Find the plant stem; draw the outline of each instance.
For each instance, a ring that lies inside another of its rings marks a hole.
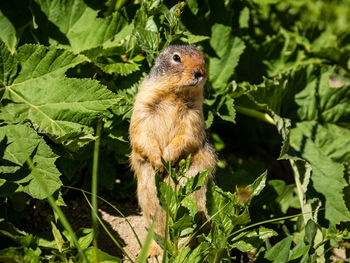
[[[92,223],[94,240],[94,244],[96,257],[96,261],[99,262],[98,258],[98,254],[97,235],[98,235],[97,230],[97,221],[98,223],[97,214],[98,209],[97,200],[97,195],[98,173],[98,165],[99,151],[100,139],[101,135],[102,121],[99,120],[97,125],[96,134],[96,138],[94,148],[93,160],[92,177],[92,197],[91,195],[92,211],[91,215],[92,217]]]
[[[270,124],[275,125],[275,123],[271,116],[269,114],[265,113],[252,109],[236,105],[235,106],[236,111],[242,114],[261,120]]]
[[[305,224],[307,223],[309,219],[312,219],[312,210],[311,205],[307,204],[306,205],[305,196],[305,192],[302,184],[300,175],[299,170],[294,160],[290,159],[289,159],[291,166],[293,170],[294,177],[296,186],[298,192],[298,196],[302,212]],[[305,175],[310,172],[310,170],[309,172],[306,166],[305,168]]]

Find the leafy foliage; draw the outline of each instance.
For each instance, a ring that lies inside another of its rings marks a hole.
[[[38,236],[18,230],[19,224],[34,198],[44,200],[52,195],[61,206],[65,197],[62,184],[88,188],[96,123],[102,121],[99,179],[102,193],[112,199],[133,198],[135,187],[128,165],[128,128],[134,97],[140,84],[149,71],[158,53],[168,44],[195,44],[203,51],[207,62],[207,82],[204,107],[207,128],[220,157],[217,172],[217,185],[208,180],[207,207],[211,222],[209,235],[203,235],[199,246],[178,251],[176,263],[185,258],[190,262],[216,262],[232,259],[234,251],[249,252],[258,262],[324,262],[330,259],[333,247],[348,248],[350,211],[350,140],[350,0],[325,1],[319,0],[305,1],[252,0],[208,1],[189,0],[182,2],[163,0],[150,1],[40,0],[0,1],[0,233],[12,242],[1,246],[0,258],[24,259],[30,262],[38,262],[49,253],[45,246],[55,251],[53,260],[79,260],[59,224],[49,225],[53,231],[49,244]],[[159,199],[164,208],[170,207],[169,231],[171,240],[188,236],[198,228],[195,218],[197,209],[191,194],[205,181],[206,170],[174,191],[166,182],[158,181]],[[87,232],[81,245],[90,259],[96,257]],[[99,251],[100,261],[119,260]],[[117,178],[122,183],[113,184]],[[171,178],[177,184],[177,176]]]

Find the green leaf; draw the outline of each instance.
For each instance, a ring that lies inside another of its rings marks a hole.
[[[294,260],[300,257],[305,257],[306,254],[307,256],[310,249],[310,245],[305,245],[305,243],[304,242],[300,242],[291,250],[289,258],[289,261]]]
[[[0,140],[2,143],[1,147],[3,154],[0,160],[0,170],[1,177],[9,181],[16,183],[18,188],[15,191],[22,191],[30,195],[35,198],[42,199],[46,198],[48,194],[52,194],[59,189],[62,184],[59,178],[60,174],[54,163],[57,157],[47,145],[43,139],[32,129],[27,124],[8,125],[0,127]],[[30,156],[36,168],[32,172],[26,164],[26,161]],[[34,175],[34,173],[40,176],[40,180],[45,184],[48,193],[42,189],[41,184]]]
[[[273,262],[278,263],[283,263],[288,262],[289,255],[291,244],[292,244],[293,236],[288,236],[273,246],[271,249],[266,252],[265,257],[267,259]]]
[[[308,162],[309,162],[312,168],[312,175],[311,179],[315,190],[325,196],[325,207],[326,205],[325,217],[336,225],[342,221],[346,222],[349,221],[350,213],[344,201],[343,189],[348,185],[344,177],[344,165],[340,163],[334,162],[331,158],[321,151],[317,144],[312,138],[319,137],[327,137],[327,133],[322,133],[322,127],[320,130],[318,123],[312,121],[310,122],[302,122],[297,124],[296,128],[292,129],[290,133],[290,146],[298,153]],[[342,148],[343,144],[338,147]]]
[[[84,249],[88,248],[92,242],[94,237],[93,231],[92,228],[80,228],[76,233],[78,240],[78,242],[81,248]]]
[[[278,234],[273,230],[262,227],[258,227],[260,228],[256,230],[252,230],[240,233],[240,234],[232,239],[233,243],[233,247],[238,249],[243,252],[248,252],[258,248],[262,245],[264,241],[273,236],[277,236]]]
[[[48,0],[36,0],[42,11],[46,14],[49,24],[46,34],[48,35],[52,44],[57,43],[64,46],[70,46],[74,52],[78,52],[102,45],[107,42],[126,25],[126,19],[121,14],[117,12],[105,18],[98,18],[98,11],[91,8],[82,0],[71,0],[67,1],[57,0],[52,1]],[[38,21],[43,24],[46,21]]]
[[[0,88],[5,87],[3,86],[11,85],[15,76],[17,72],[17,62],[16,58],[12,56],[5,44],[5,43],[0,40],[0,66],[1,64],[0,71]]]
[[[87,141],[91,141],[93,132],[91,127],[96,119],[103,117],[106,109],[114,104],[118,101],[117,97],[103,86],[96,81],[85,79],[69,79],[64,76],[64,72],[69,68],[85,60],[84,56],[78,56],[68,51],[34,45],[25,45],[19,49],[17,57],[22,69],[12,85],[5,86],[2,100],[3,104],[0,114],[9,121],[14,122],[25,121],[29,120],[41,133],[46,134],[52,139],[58,142],[63,142],[68,144],[75,140],[82,143]]]
[[[217,115],[223,119],[224,120],[229,121],[235,123],[236,111],[234,107],[234,100],[228,95],[221,97],[221,100],[218,106],[218,108]]]
[[[260,106],[273,113],[279,130],[284,138],[283,147],[281,153],[282,158],[302,159],[310,163],[312,170],[311,180],[316,191],[323,195],[326,208],[325,217],[334,224],[349,221],[350,213],[344,202],[343,191],[348,185],[345,179],[344,168],[350,157],[350,131],[347,123],[350,117],[350,87],[346,85],[336,88],[330,86],[331,77],[334,73],[334,68],[326,66],[310,65],[292,71],[273,80],[265,80],[263,85],[251,91],[250,96]]]
[[[40,261],[38,256],[35,251],[30,248],[22,247],[11,247],[0,250],[0,262],[6,262],[13,263],[11,262],[35,263],[39,263]]]
[[[84,251],[86,256],[86,258],[88,258],[90,262],[110,263],[118,263],[123,261],[120,258],[113,256],[110,255],[97,248],[97,257],[99,258],[96,258],[96,252],[95,247],[89,247]],[[80,257],[78,262],[81,263],[86,262]]]
[[[64,243],[64,242],[63,238],[61,234],[54,223],[51,220],[52,233],[54,237],[57,247],[60,253],[64,250],[62,250]]]
[[[130,74],[139,70],[140,66],[141,65],[133,62],[121,62],[106,64],[99,62],[95,61],[96,65],[101,68],[104,72],[111,74],[115,73],[116,74],[120,74],[121,76],[125,76]]]
[[[191,12],[195,15],[197,15],[198,11],[199,11],[198,4],[197,0],[187,0],[187,4]]]
[[[4,219],[0,219],[0,236],[4,238],[8,238],[12,240],[18,244],[18,245],[28,247],[32,245],[35,241],[35,237],[25,232],[20,230],[17,228],[10,222]]]
[[[250,12],[248,7],[244,7],[240,14],[239,18],[239,22],[240,28],[248,28],[249,26],[249,18]]]
[[[201,187],[204,183],[210,171],[210,168],[207,169],[199,173],[198,174],[187,179],[184,185],[180,186],[180,191],[182,192],[183,196],[186,196],[201,188]]]
[[[248,223],[250,220],[248,211],[242,206],[237,202],[235,197],[232,193],[222,191],[218,186],[216,186],[212,180],[208,180],[206,197],[207,197],[206,205],[208,214],[212,220],[216,222],[219,225],[223,227],[224,231],[228,234],[236,225]]]
[[[317,224],[311,219],[309,219],[305,227],[305,236],[304,238],[306,243],[312,245],[313,242],[318,228],[317,229]]]
[[[201,35],[194,35],[186,31],[185,33],[184,31],[184,36],[185,34],[186,38],[185,37],[181,38],[181,40],[191,45],[196,43],[201,42],[205,40],[210,39],[210,37]]]
[[[2,40],[8,47],[12,53],[15,51],[15,48],[17,44],[16,31],[15,27],[13,25],[5,15],[0,11],[0,28],[2,29],[0,32],[0,40]]]
[[[217,57],[211,57],[209,60],[209,79],[215,89],[221,89],[226,86],[228,81],[234,72],[235,68],[238,64],[239,59],[245,48],[245,45],[243,41],[237,37],[232,37],[231,27],[220,24],[216,24],[212,26],[212,34],[210,40],[210,44],[216,53]]]
[[[266,185],[266,183],[267,171],[266,171],[256,179],[255,180],[250,186],[250,187],[252,190],[252,197],[259,195],[259,194],[263,189]]]
[[[64,73],[69,69],[87,60],[87,58],[81,55],[76,55],[69,51],[62,49],[58,49],[51,47],[50,48],[39,45],[26,44],[20,47],[15,55],[15,57],[18,61],[21,67],[19,74],[13,84],[19,85],[28,83],[29,85],[33,81],[43,78],[44,79],[51,77],[51,78],[64,77]]]

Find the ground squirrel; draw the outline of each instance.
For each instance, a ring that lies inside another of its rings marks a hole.
[[[150,73],[144,80],[137,94],[130,123],[130,139],[132,148],[131,157],[131,166],[137,178],[137,192],[138,200],[147,224],[150,225],[154,217],[157,217],[156,233],[163,234],[165,226],[165,214],[159,204],[155,184],[155,171],[162,168],[161,158],[173,164],[191,154],[191,164],[186,176],[192,176],[208,168],[212,168],[209,177],[213,176],[216,164],[216,155],[214,149],[207,141],[202,107],[203,103],[203,87],[206,81],[206,73],[204,57],[201,51],[190,45],[173,45],[165,48],[155,60],[155,64]],[[194,194],[199,210],[205,213],[205,199],[206,187],[204,186]]]

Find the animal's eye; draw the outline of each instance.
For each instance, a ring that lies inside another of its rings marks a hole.
[[[173,60],[176,62],[181,62],[181,59],[179,55],[178,54],[174,54],[173,56]]]

